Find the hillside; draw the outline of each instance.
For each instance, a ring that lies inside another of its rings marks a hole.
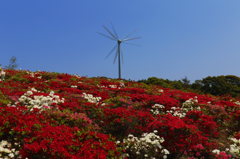
[[[240,101],[234,98],[226,98],[215,96],[204,95],[161,87],[156,85],[149,85],[142,83],[120,80],[104,78],[90,78],[73,75],[47,72],[35,72],[12,70],[3,70],[0,74],[1,78],[0,85],[0,158],[57,159],[94,159],[117,158],[142,159],[180,158],[184,159],[205,158],[216,158],[221,159],[236,158],[240,158]]]

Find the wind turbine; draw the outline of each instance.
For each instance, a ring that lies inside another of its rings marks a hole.
[[[116,42],[116,44],[111,50],[106,57],[106,58],[110,56],[115,50],[116,52],[114,60],[114,64],[116,60],[118,57],[118,78],[121,79],[121,58],[123,61],[123,56],[121,48],[121,44],[123,43],[127,44],[131,44],[132,43],[127,43],[125,42],[138,39],[141,37],[136,37],[130,38],[128,37],[132,34],[129,34],[123,38],[121,40],[119,37],[113,25],[111,23],[112,30],[108,28],[105,26],[103,26],[103,28],[107,33],[108,34],[104,34],[99,32],[97,33],[107,38]]]

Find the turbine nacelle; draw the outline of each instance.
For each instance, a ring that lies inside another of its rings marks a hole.
[[[117,42],[119,44],[123,43],[122,42],[122,40],[118,39]]]

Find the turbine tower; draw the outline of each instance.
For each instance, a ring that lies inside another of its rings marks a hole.
[[[110,56],[115,50],[116,52],[114,60],[114,64],[116,60],[118,57],[118,78],[121,79],[121,63],[123,60],[123,54],[121,48],[121,44],[125,43],[126,44],[130,44],[132,43],[127,43],[125,42],[138,39],[141,37],[136,37],[130,38],[128,37],[132,34],[129,34],[123,38],[121,40],[119,37],[113,25],[111,23],[112,30],[111,30],[105,26],[103,26],[104,30],[108,33],[106,34],[104,34],[99,32],[97,33],[107,38],[116,42],[115,46],[113,47],[106,57],[106,58]]]

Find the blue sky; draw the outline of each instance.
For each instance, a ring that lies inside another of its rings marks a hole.
[[[120,37],[122,37],[135,30],[134,36],[141,36],[141,39],[132,41],[141,46],[123,45],[124,61],[122,68],[122,77],[126,79],[130,79],[134,80],[145,79],[152,76],[174,80],[182,79],[186,76],[191,80],[201,79],[207,76],[228,75],[233,75],[240,76],[240,0],[234,0],[121,0],[43,0],[39,1],[35,0],[2,0],[0,3],[0,64],[7,65],[10,58],[13,56],[17,57],[17,62],[20,68],[35,71],[39,70],[55,72],[61,72],[91,77],[102,76],[117,78],[117,64],[113,64],[114,55],[106,59],[105,57],[114,45],[114,42],[99,35],[95,32],[100,32],[105,33],[102,24],[110,27],[110,23],[113,23]]]

